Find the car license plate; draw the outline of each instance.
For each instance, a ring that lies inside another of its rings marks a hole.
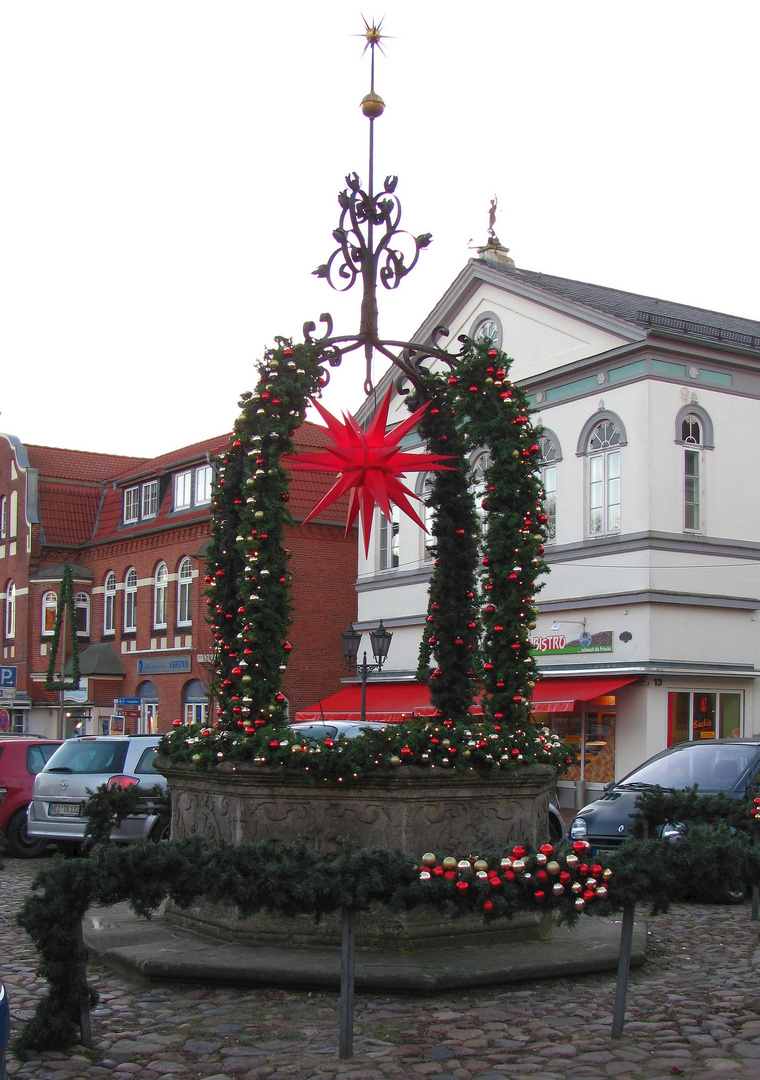
[[[76,817],[81,816],[82,807],[81,803],[72,804],[56,803],[51,803],[49,807],[49,816]]]

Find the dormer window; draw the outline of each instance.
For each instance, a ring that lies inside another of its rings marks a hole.
[[[129,524],[137,522],[139,517],[139,488],[136,486],[124,489],[124,503],[123,518],[124,524]]]
[[[158,510],[158,480],[153,480],[142,484],[142,519],[155,517]]]

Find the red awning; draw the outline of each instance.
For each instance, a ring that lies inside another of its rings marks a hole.
[[[588,701],[600,696],[610,694],[616,690],[637,680],[638,676],[584,676],[580,676],[548,678],[540,680],[533,691],[531,706],[533,712],[572,712],[577,701]]]
[[[534,712],[573,712],[576,701],[587,701],[602,695],[609,694],[621,687],[637,680],[637,676],[575,676],[543,679],[536,684],[531,703]],[[428,686],[414,682],[385,682],[379,680],[366,682],[366,719],[393,723],[416,716],[432,716],[434,712]],[[361,719],[361,684],[352,684],[307,708],[296,712],[295,721],[344,720],[357,721]],[[483,715],[478,703],[470,709],[471,715]]]
[[[435,710],[431,703],[429,690],[426,685],[414,682],[396,682],[368,681],[366,688],[366,719],[391,723],[418,716],[432,716]],[[295,718],[297,722],[341,719],[356,721],[361,720],[361,684],[352,684],[308,708],[297,712]],[[474,705],[471,710],[473,715],[483,715],[479,705]]]

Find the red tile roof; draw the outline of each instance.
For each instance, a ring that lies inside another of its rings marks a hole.
[[[165,477],[183,466],[203,463],[207,454],[219,454],[229,446],[232,436],[227,433],[179,449],[152,459],[133,458],[36,446],[28,447],[30,463],[39,470],[40,515],[46,543],[77,546],[91,542],[102,543],[118,537],[143,535],[168,528],[209,520],[209,506],[194,507],[178,513],[172,511],[172,485],[167,480],[161,483],[162,500],[155,518],[126,526],[122,524],[124,487],[147,477]],[[289,510],[295,521],[303,521],[335,481],[335,473],[293,473],[290,486]],[[331,443],[326,429],[306,421],[293,435],[297,449],[319,449]],[[319,520],[340,523],[345,521],[348,500],[345,496],[319,514]],[[79,486],[57,482],[65,479],[82,481]]]
[[[44,477],[89,482],[100,482],[117,477],[128,470],[133,470],[144,458],[106,454],[25,444],[28,452],[30,465],[38,470],[40,478]]]
[[[93,532],[102,496],[102,490],[97,487],[81,487],[65,484],[52,484],[41,481],[39,485],[39,499],[40,515],[45,543],[51,545],[80,546],[89,540]]]

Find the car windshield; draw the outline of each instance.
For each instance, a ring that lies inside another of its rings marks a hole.
[[[749,744],[721,745],[704,742],[688,745],[644,765],[622,780],[619,786],[631,787],[657,785],[665,788],[680,789],[697,785],[701,791],[730,791],[758,754],[758,746]]]
[[[98,741],[72,740],[63,743],[53,755],[45,767],[45,772],[62,771],[74,773],[118,773],[122,771],[129,743],[125,740],[117,742],[108,740]]]

